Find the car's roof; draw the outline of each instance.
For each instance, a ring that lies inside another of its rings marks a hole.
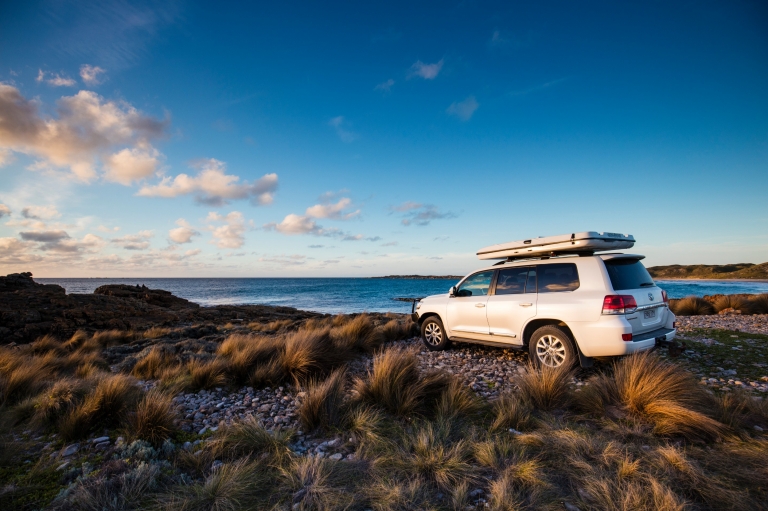
[[[510,261],[497,262],[493,265],[475,270],[469,274],[472,274],[481,271],[523,266],[539,265],[554,264],[568,262],[573,262],[581,260],[589,260],[598,258],[602,260],[621,259],[631,259],[640,260],[646,257],[643,255],[635,254],[613,253],[603,253],[605,254],[583,255],[581,256],[572,254],[560,256],[555,256],[547,258],[539,258],[521,259]]]

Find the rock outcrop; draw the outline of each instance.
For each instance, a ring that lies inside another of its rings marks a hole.
[[[34,281],[30,272],[0,276],[0,344],[26,343],[48,333],[63,339],[70,336],[79,329],[90,331],[110,329],[141,331],[154,326],[181,326],[204,323],[225,323],[231,321],[270,321],[280,319],[302,319],[319,315],[314,313],[302,311],[287,307],[275,307],[258,305],[203,307],[165,291],[126,285],[108,285],[99,287],[94,294],[67,294],[61,286],[52,284],[44,285]]]

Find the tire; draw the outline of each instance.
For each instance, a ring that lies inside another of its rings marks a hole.
[[[551,368],[557,368],[563,366],[570,368],[574,367],[578,361],[578,355],[574,342],[568,334],[562,329],[553,325],[549,325],[539,328],[534,332],[529,341],[529,354],[531,362],[535,367],[540,368],[547,366]]]
[[[426,347],[431,351],[439,351],[447,349],[449,347],[450,343],[441,320],[436,316],[430,316],[421,324],[421,338]]]

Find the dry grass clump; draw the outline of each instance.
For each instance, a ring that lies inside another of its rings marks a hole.
[[[282,489],[286,494],[290,495],[291,509],[301,511],[309,511],[320,510],[325,511],[349,509],[355,500],[354,488],[359,482],[359,473],[354,465],[350,463],[332,461],[320,458],[299,458],[292,461],[288,466],[281,469],[283,481]]]
[[[711,402],[708,397],[690,374],[673,364],[663,361],[649,351],[630,355],[615,363],[613,367],[613,375],[601,374],[591,379],[589,384],[580,394],[580,403],[595,414],[604,415],[608,406],[621,406],[627,413],[651,422],[656,433],[662,435],[681,435],[693,440],[701,440],[719,438],[726,432],[726,427],[708,415]]]
[[[345,350],[355,350],[368,353],[373,351],[381,345],[385,340],[385,336],[381,329],[375,327],[370,318],[367,314],[361,314],[340,326],[333,328],[331,334],[335,344],[339,347]]]
[[[116,511],[147,508],[148,495],[159,486],[158,481],[161,475],[160,468],[156,465],[143,464],[132,470],[127,469],[127,464],[121,462],[109,462],[100,471],[99,476],[85,479],[80,485],[76,486],[71,495],[66,498],[66,504],[64,508],[72,508],[85,511]],[[119,473],[109,473],[116,471],[110,468],[114,464],[118,466]]]
[[[308,386],[307,395],[302,401],[297,411],[302,425],[308,432],[320,428],[326,431],[330,431],[340,426],[343,418],[344,390],[344,385],[346,381],[346,370],[342,368],[335,371],[322,382],[311,381]]]
[[[547,411],[562,406],[568,397],[569,388],[574,372],[572,368],[562,365],[556,369],[544,365],[539,369],[529,366],[525,374],[519,378],[518,383],[521,398],[536,409]]]
[[[173,331],[171,328],[154,326],[146,330],[142,333],[142,337],[146,339],[156,339],[164,337],[169,335]]]
[[[752,303],[745,295],[722,295],[715,297],[713,304],[714,310],[718,313],[726,309],[733,309],[745,314],[752,314]]]
[[[155,346],[142,358],[134,365],[132,372],[133,376],[142,379],[154,379],[159,377],[161,372],[169,367],[177,364],[176,356],[163,346]]]
[[[48,334],[40,338],[29,344],[28,348],[31,353],[35,355],[42,355],[50,353],[60,356],[66,354],[67,350],[63,343],[53,336]]]
[[[42,426],[49,426],[54,424],[64,416],[70,413],[80,404],[91,389],[89,383],[80,379],[68,378],[63,378],[54,383],[52,387],[38,395],[35,401],[35,410],[33,422]]]
[[[252,416],[248,416],[246,419],[234,422],[230,425],[218,430],[208,445],[212,455],[220,459],[233,460],[243,457],[251,457],[255,459],[265,456],[269,459],[277,462],[286,458],[291,453],[288,444],[293,434],[289,431],[279,431],[271,432],[265,429],[262,423]]]
[[[300,330],[286,337],[281,362],[285,373],[298,385],[305,383],[311,378],[321,376],[350,360],[353,355],[348,349],[340,349],[334,342],[328,329],[307,331]]]
[[[493,404],[494,420],[491,426],[492,430],[511,429],[522,431],[526,430],[532,421],[531,414],[531,406],[517,395],[509,392],[504,392]]]
[[[360,401],[375,406],[379,406],[391,413],[398,416],[404,416],[413,413],[419,405],[420,391],[420,376],[418,368],[418,361],[415,349],[392,347],[378,354],[374,357],[372,369],[365,378],[357,378],[354,383],[354,388]]]
[[[133,341],[136,337],[135,332],[127,330],[108,330],[94,333],[90,341],[95,344],[103,348],[105,347],[123,344]]]
[[[768,293],[764,293],[755,296],[750,299],[752,312],[758,314],[768,314]]]
[[[700,297],[694,296],[690,296],[685,298],[677,300],[670,300],[670,307],[674,314],[684,316],[710,315],[715,314],[715,310],[712,304],[708,301]]]
[[[197,391],[203,389],[210,389],[224,385],[227,381],[226,373],[227,367],[223,361],[216,359],[207,361],[191,360],[186,366],[190,377],[188,385],[189,390]]]
[[[231,335],[220,345],[217,352],[226,362],[227,376],[237,384],[245,384],[258,366],[267,364],[280,356],[282,345],[281,338],[260,336],[242,335]]]
[[[290,330],[296,323],[294,320],[288,319],[277,320],[266,323],[252,322],[247,325],[249,329],[255,332],[278,333],[278,332]]]
[[[54,375],[47,366],[46,362],[38,357],[30,358],[24,357],[3,348],[0,352],[0,406],[12,405],[24,399],[34,396],[45,388]]]
[[[263,497],[263,493],[269,488],[269,481],[258,466],[245,460],[241,460],[223,465],[209,475],[202,484],[199,483],[187,486],[179,486],[174,490],[157,498],[157,508],[162,509],[185,511],[233,511],[243,509],[258,509],[257,502]]]
[[[478,475],[472,465],[472,447],[470,442],[464,439],[452,440],[449,427],[442,423],[428,422],[420,425],[414,431],[406,431],[388,451],[382,452],[374,462],[374,466],[380,473],[393,474],[404,479],[418,478],[443,490],[451,489],[465,482],[476,482]]]
[[[129,417],[130,433],[134,438],[146,440],[153,444],[158,445],[176,430],[175,422],[177,417],[171,396],[154,389],[144,395],[143,399],[139,402],[134,411]]]
[[[102,376],[97,379],[93,388],[85,397],[82,402],[61,418],[58,422],[58,430],[63,438],[70,440],[84,437],[97,427],[115,427],[124,422],[129,411],[135,408],[141,398],[141,392],[131,377],[120,374]]]

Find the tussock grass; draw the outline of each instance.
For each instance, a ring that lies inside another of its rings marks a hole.
[[[752,303],[746,296],[740,295],[722,295],[714,298],[713,306],[716,312],[718,313],[726,309],[731,308],[745,314],[752,314]]]
[[[768,314],[768,293],[764,293],[756,296],[751,299],[751,308],[754,314]]]
[[[569,386],[574,374],[574,370],[563,365],[557,368],[543,366],[539,369],[529,366],[525,374],[519,378],[518,383],[520,395],[522,399],[536,409],[547,411],[562,406],[565,402],[569,394]]]
[[[7,350],[1,350],[0,355],[0,406],[12,405],[26,398],[32,397],[44,389],[54,375],[49,371],[48,364],[38,357],[27,359]]]
[[[335,345],[340,348],[346,351],[350,351],[354,350],[368,353],[372,352],[382,344],[386,339],[384,334],[381,329],[375,327],[370,318],[367,314],[360,314],[350,321],[347,322],[342,325],[332,329],[331,335]]]
[[[203,389],[209,389],[221,386],[227,384],[227,377],[226,375],[227,367],[226,363],[216,359],[206,361],[192,360],[186,365],[190,376],[189,385],[189,389],[195,391]]]
[[[491,426],[492,430],[510,429],[510,428],[522,431],[526,430],[532,423],[531,411],[531,406],[520,398],[517,394],[507,392],[500,395],[498,399],[493,404],[494,420]]]
[[[344,402],[344,387],[346,380],[346,370],[342,368],[335,371],[322,382],[311,381],[308,386],[307,394],[297,409],[302,426],[308,431],[319,429],[330,431],[339,427],[342,423],[344,412],[343,408]]]
[[[157,509],[187,511],[233,511],[241,509],[258,509],[257,504],[263,493],[268,488],[269,480],[257,466],[244,460],[225,464],[208,476],[203,483],[177,487],[175,490],[158,498],[157,503]]]
[[[63,378],[54,383],[51,388],[37,396],[35,402],[34,423],[43,426],[52,426],[64,416],[73,411],[84,399],[91,389],[89,383],[79,379],[67,378]]]
[[[709,315],[715,314],[715,309],[710,302],[700,297],[694,296],[690,296],[685,298],[677,300],[670,300],[670,307],[674,314],[684,316]]]
[[[218,353],[226,362],[226,369],[227,375],[234,383],[241,384],[246,383],[257,366],[266,364],[279,357],[282,349],[282,343],[280,338],[248,335],[235,335],[230,336],[219,346]]]
[[[300,330],[286,337],[281,360],[284,371],[297,385],[305,384],[311,378],[323,375],[347,362],[352,356],[349,350],[336,349],[329,329],[307,331]]]
[[[128,343],[132,341],[136,338],[136,333],[129,330],[108,330],[94,333],[89,341],[103,348],[105,347]]]
[[[396,444],[387,452],[382,453],[374,462],[375,469],[382,473],[394,473],[404,479],[419,478],[444,490],[448,490],[465,482],[476,483],[478,475],[471,464],[472,456],[471,443],[463,439],[455,441],[451,439],[450,430],[444,424],[428,422],[419,425],[416,429],[401,436]]]
[[[281,469],[286,493],[291,496],[292,509],[304,511],[320,511],[343,510],[348,509],[354,501],[355,495],[351,490],[355,484],[355,480],[359,475],[352,464],[327,460],[319,458],[299,458],[294,460],[286,467]]]
[[[288,319],[277,320],[266,323],[253,322],[248,324],[249,329],[255,332],[260,332],[275,333],[290,330],[296,323],[294,320]]]
[[[60,356],[64,355],[67,351],[67,349],[62,342],[53,336],[48,334],[40,338],[29,344],[29,351],[35,355],[42,355],[50,353]]]
[[[580,394],[580,404],[592,413],[601,416],[605,415],[607,406],[620,406],[629,414],[648,421],[654,425],[656,433],[663,435],[681,435],[691,440],[720,439],[726,432],[726,427],[709,416],[711,401],[690,374],[673,364],[663,361],[652,353],[644,352],[625,357],[613,365],[613,374],[601,374],[591,379],[590,384]]]
[[[133,376],[142,379],[155,379],[159,377],[161,372],[172,365],[176,365],[176,356],[163,346],[155,346],[142,358],[136,363],[132,370]]]
[[[293,435],[292,430],[271,432],[266,430],[263,425],[253,415],[243,420],[234,422],[230,425],[217,431],[209,445],[212,455],[220,459],[233,460],[243,457],[260,458],[264,456],[273,464],[278,465],[290,455],[288,444]]]
[[[98,477],[89,478],[75,488],[72,494],[66,501],[65,509],[68,507],[85,511],[119,511],[146,508],[148,503],[148,495],[159,487],[160,469],[157,465],[143,464],[135,469],[127,470],[117,474],[102,474]],[[109,470],[102,470],[102,472],[109,472]]]
[[[134,412],[130,414],[128,421],[130,434],[133,438],[146,440],[155,445],[159,445],[164,440],[170,437],[176,429],[175,422],[177,418],[176,410],[171,396],[156,389],[147,392],[136,407]]]
[[[58,429],[61,436],[67,440],[82,438],[99,426],[106,427],[115,427],[124,422],[129,411],[135,408],[141,398],[141,392],[131,377],[120,374],[106,375],[97,379],[94,387],[86,396],[82,402],[58,421]]]
[[[146,330],[142,333],[142,337],[146,339],[156,339],[167,336],[174,330],[166,327],[159,327],[155,326],[150,328]]]

